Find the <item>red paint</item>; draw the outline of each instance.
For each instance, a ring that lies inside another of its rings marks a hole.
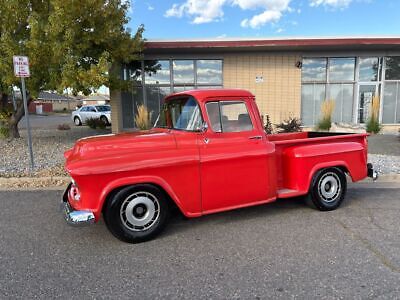
[[[354,182],[367,177],[367,134],[353,134],[313,137],[313,133],[302,132],[290,134],[268,135],[264,133],[258,109],[253,95],[247,91],[232,89],[186,91],[168,96],[165,101],[184,95],[191,95],[196,99],[202,112],[203,118],[210,126],[205,107],[206,101],[217,101],[240,100],[244,101],[249,111],[254,128],[250,131],[242,132],[215,133],[210,130],[203,132],[191,132],[157,128],[147,131],[132,133],[113,134],[82,139],[77,142],[74,148],[65,152],[66,162],[66,169],[75,181],[80,194],[80,201],[69,199],[71,206],[78,210],[89,210],[94,213],[97,221],[101,216],[102,208],[109,194],[118,187],[143,183],[150,183],[158,186],[166,192],[186,216],[195,217],[211,213],[270,202],[278,198],[283,198],[307,194],[313,174],[319,169],[333,166],[340,167],[347,171]],[[249,139],[259,135],[261,139]]]

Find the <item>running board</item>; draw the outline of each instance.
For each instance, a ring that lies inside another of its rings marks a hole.
[[[279,189],[277,193],[277,197],[280,198],[287,198],[294,197],[306,194],[306,193],[303,192],[298,190],[288,189]]]

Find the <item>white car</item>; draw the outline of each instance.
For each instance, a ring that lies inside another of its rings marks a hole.
[[[80,126],[85,123],[86,123],[87,120],[91,118],[98,119],[102,120],[106,125],[110,125],[111,123],[111,109],[109,105],[86,105],[88,106],[83,106],[80,108],[72,112],[72,120],[76,126]]]

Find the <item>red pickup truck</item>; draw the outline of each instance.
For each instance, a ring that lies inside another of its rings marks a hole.
[[[187,217],[194,217],[243,207],[268,203],[280,198],[303,196],[309,204],[322,211],[337,209],[344,199],[347,185],[346,174],[355,182],[370,176],[375,179],[377,175],[371,164],[367,164],[367,134],[356,134],[305,132],[269,135],[265,134],[254,96],[247,91],[238,89],[218,89],[214,90],[194,90],[173,94],[167,97],[155,126],[150,130],[85,138],[78,141],[72,149],[65,152],[66,168],[72,179],[63,196],[63,210],[66,221],[74,226],[93,223],[103,216],[105,222],[111,233],[121,240],[134,243],[148,240],[156,236],[166,226],[170,209],[175,206]]]

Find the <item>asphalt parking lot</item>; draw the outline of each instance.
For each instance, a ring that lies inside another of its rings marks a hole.
[[[133,245],[120,242],[108,232],[103,222],[90,227],[74,228],[66,225],[57,210],[62,191],[0,191],[0,225],[1,229],[0,250],[0,298],[91,298],[168,299],[175,298],[198,299],[258,299],[273,298],[324,299],[329,298],[384,299],[399,298],[400,292],[400,187],[398,183],[373,185],[362,183],[348,189],[347,200],[340,209],[332,212],[319,212],[304,206],[298,199],[282,200],[275,203],[188,220],[175,216],[164,233],[157,239],[146,243]]]
[[[56,129],[58,125],[63,124],[69,124],[71,127],[74,126],[72,121],[71,118],[71,113],[56,113],[58,114],[46,115],[39,115],[33,114],[29,115],[30,124],[32,129]],[[18,125],[20,129],[26,129],[26,121],[25,117],[23,117]]]

